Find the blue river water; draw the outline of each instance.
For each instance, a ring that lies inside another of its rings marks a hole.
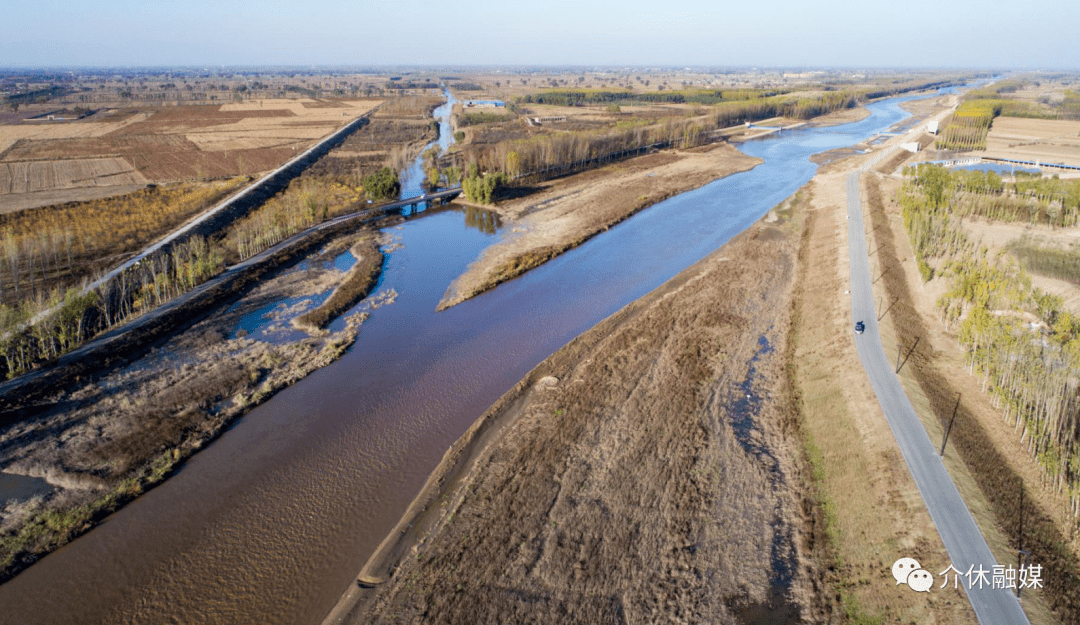
[[[397,301],[374,311],[353,348],[334,364],[315,372],[252,411],[169,480],[110,517],[103,524],[0,587],[5,622],[70,622],[74,613],[84,622],[319,622],[403,512],[448,447],[495,401],[539,362],[584,331],[720,247],[806,183],[816,171],[810,155],[862,142],[910,117],[898,105],[909,97],[873,103],[865,121],[829,128],[804,128],[740,145],[741,150],[766,161],[753,170],[725,178],[660,203],[523,276],[447,311],[433,312],[448,286],[485,248],[504,234],[490,218],[459,206],[430,211],[387,231],[401,246],[388,254],[379,290],[395,289]],[[441,141],[451,140],[446,125]]]

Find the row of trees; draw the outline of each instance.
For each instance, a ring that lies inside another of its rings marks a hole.
[[[587,106],[617,104],[626,105],[636,103],[665,103],[674,104],[691,103],[711,105],[727,101],[737,101],[766,98],[786,93],[791,89],[755,89],[693,90],[637,93],[631,90],[610,91],[600,90],[567,90],[566,89],[529,94],[521,97],[517,102],[565,106]]]
[[[727,102],[714,107],[704,116],[686,119],[670,119],[651,125],[626,125],[607,130],[538,135],[528,139],[502,142],[476,150],[472,155],[483,171],[503,171],[515,177],[523,174],[541,179],[565,174],[578,169],[633,155],[650,148],[690,148],[712,141],[711,131],[744,123],[779,116],[804,119],[855,105],[852,94],[832,92],[813,98],[756,99]],[[515,168],[508,168],[508,159],[514,159]]]
[[[962,150],[980,150],[985,149],[987,136],[993,120],[1001,111],[1001,100],[968,99],[960,106],[952,116],[948,124],[941,132],[936,141],[937,149]]]
[[[190,183],[151,187],[121,196],[26,210],[0,215],[0,302],[15,306],[22,300],[49,296],[57,288],[64,290],[120,255],[133,252],[228,194],[245,182],[242,177],[210,184]]]
[[[899,197],[906,227],[919,263],[936,264],[949,287],[938,303],[943,320],[957,332],[959,343],[966,348],[971,370],[983,376],[985,389],[1043,468],[1047,479],[1057,489],[1069,492],[1072,514],[1080,516],[1080,319],[1062,308],[1062,299],[1033,288],[1030,279],[1008,253],[992,257],[985,246],[978,248],[966,238],[958,223],[955,208],[959,188],[971,188],[962,180],[966,174],[952,174],[940,167],[922,166],[906,170],[907,178]],[[967,198],[988,199],[993,195],[968,194]]]
[[[185,242],[175,245],[168,251],[151,256],[94,290],[72,287],[65,289],[55,288],[46,296],[25,300],[16,305],[0,304],[0,374],[10,377],[20,374],[37,363],[55,358],[83,343],[88,338],[158,306],[220,273],[224,267],[222,250],[201,237],[192,237]]]
[[[510,181],[509,175],[503,172],[492,172],[481,175],[478,166],[473,162],[467,175],[462,181],[462,189],[468,199],[486,204],[493,201],[504,187],[508,185]]]
[[[97,333],[162,304],[222,272],[226,258],[247,259],[291,235],[358,206],[364,194],[373,199],[395,198],[400,190],[396,169],[407,161],[403,147],[385,157],[389,165],[363,179],[363,186],[342,184],[339,176],[301,176],[282,192],[233,225],[219,239],[192,238],[138,264],[94,291],[84,290],[97,258],[102,269],[110,263],[105,254],[121,254],[138,248],[244,183],[242,178],[210,185],[190,183],[149,188],[123,197],[31,210],[0,216],[0,374],[12,376],[41,361],[51,359],[71,349]],[[428,112],[437,98],[403,98],[396,108],[403,112]],[[80,277],[83,287],[73,288]]]
[[[327,178],[305,177],[293,181],[284,192],[268,200],[261,206],[231,226],[222,241],[227,256],[246,260],[291,236],[359,205],[368,188],[362,186],[350,187]],[[396,184],[396,174],[392,177]]]
[[[950,211],[960,217],[977,216],[993,220],[1044,224],[1053,227],[1075,227],[1080,225],[1080,180],[1065,180],[1018,174],[1013,182],[1006,183],[1000,174],[990,171],[948,171],[942,167],[924,164],[905,170],[906,175],[912,177],[926,196],[939,200],[948,194],[951,202]]]

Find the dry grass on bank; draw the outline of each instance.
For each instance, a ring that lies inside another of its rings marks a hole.
[[[116,264],[219,201],[246,183],[246,179],[237,178],[213,183],[192,182],[146,188],[126,195],[0,214],[0,267],[5,272],[0,281],[0,302],[10,304],[49,292],[53,288],[70,286],[79,280]]]
[[[809,187],[810,204],[800,257],[800,273],[795,300],[790,374],[798,396],[800,413],[831,554],[830,558],[830,588],[851,623],[925,622],[967,624],[975,617],[962,590],[944,589],[916,599],[908,586],[897,586],[891,574],[891,564],[901,556],[914,557],[935,573],[947,568],[948,557],[894,439],[859,360],[851,334],[849,298],[845,294],[849,284],[846,221],[842,220],[846,172],[817,176]]]
[[[810,562],[798,449],[785,442],[795,427],[777,351],[760,354],[753,391],[762,399],[751,432],[742,440],[731,423],[749,417],[740,385],[764,335],[776,346],[785,343],[786,308],[794,273],[795,237],[787,225],[758,225],[665,285],[593,328],[545,361],[482,417],[453,447],[399,527],[408,531],[399,543],[397,529],[360,575],[367,580],[394,573],[382,587],[354,593],[351,622],[651,622],[671,618],[694,622],[735,623],[767,605],[783,617],[825,621],[827,610],[814,590],[818,572]],[[794,580],[786,597],[770,597],[773,553],[790,555]]]
[[[734,173],[751,169],[761,161],[745,155],[728,145],[720,144],[687,151],[667,151],[635,158],[571,176],[541,183],[526,196],[501,202],[490,208],[499,213],[505,227],[513,233],[487,249],[451,286],[438,306],[445,309],[510,280],[576,246],[638,212],[664,199]]]
[[[326,301],[318,307],[295,318],[294,325],[319,332],[330,322],[364,298],[374,289],[381,275],[384,256],[374,235],[364,235],[349,249],[357,261]]]
[[[223,309],[167,340],[139,360],[43,398],[43,413],[17,418],[16,411],[0,414],[0,465],[5,472],[45,478],[55,488],[50,496],[0,505],[0,581],[7,579],[45,554],[79,536],[110,513],[168,476],[174,467],[217,436],[229,422],[311,372],[336,360],[354,341],[367,314],[354,314],[340,331],[276,343],[252,339],[237,330],[242,317],[285,298],[309,296],[337,287],[347,272],[323,268],[317,263],[309,270],[285,270],[246,293],[235,306]],[[312,305],[309,299],[290,309],[274,308],[268,332],[288,331],[290,319]]]

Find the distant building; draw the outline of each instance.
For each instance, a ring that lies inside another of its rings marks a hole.
[[[929,122],[927,126],[927,132],[934,135],[938,134],[938,121],[934,120]]]
[[[917,142],[912,142],[906,143],[901,144],[901,148],[910,152],[915,153],[919,152],[921,148],[920,144]]]
[[[549,123],[562,122],[566,121],[566,116],[538,116],[529,118],[532,123],[538,125],[545,123]]]

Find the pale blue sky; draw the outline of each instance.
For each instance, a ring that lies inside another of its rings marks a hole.
[[[833,0],[826,2],[705,2],[682,0],[595,2],[584,0],[422,2],[414,0],[335,2],[324,0],[270,0],[255,2],[192,0],[107,0],[81,1],[42,0],[8,2],[0,18],[0,66],[257,65],[279,64],[328,65],[440,64],[779,66],[1080,68],[1080,0],[1035,0],[1028,2],[917,0],[908,2]]]

